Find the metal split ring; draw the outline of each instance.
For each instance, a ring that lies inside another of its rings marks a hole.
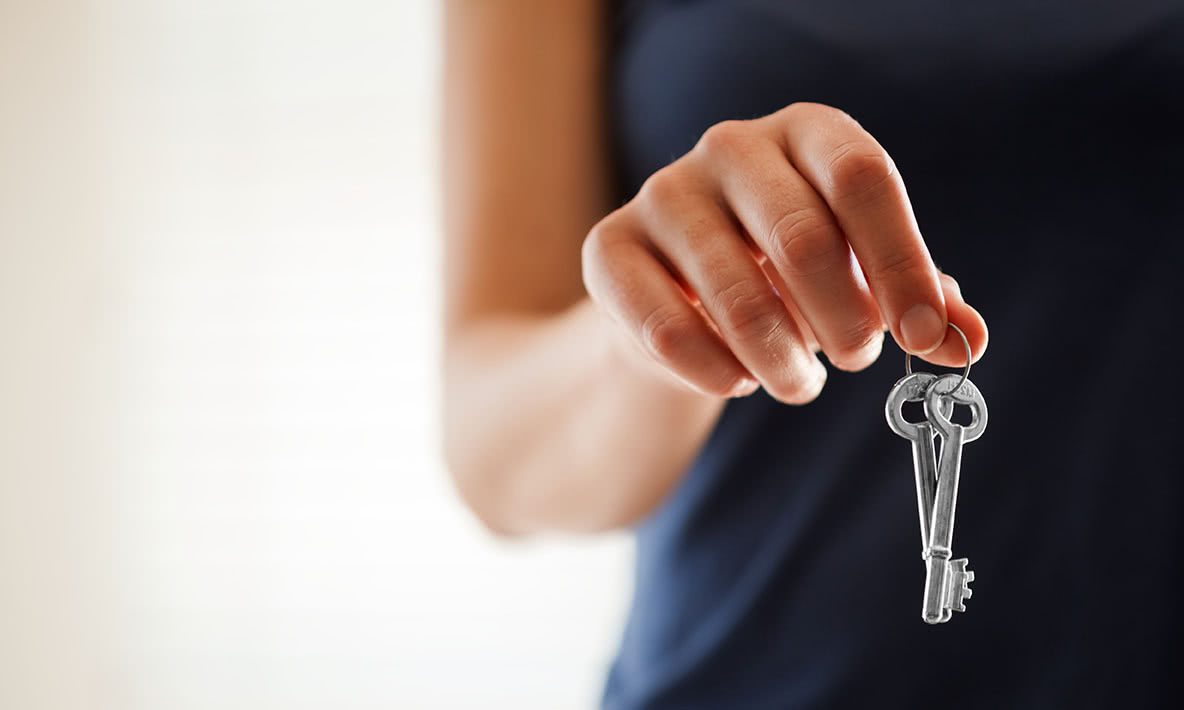
[[[972,352],[967,338],[961,329],[949,321],[948,327],[952,329],[958,334],[962,341],[965,349],[966,357],[966,363],[963,369],[962,375],[956,386],[951,389],[950,392],[956,391],[962,384],[966,382],[971,368]],[[906,352],[906,360],[905,364],[906,374],[909,375],[913,373],[911,365],[911,354]]]

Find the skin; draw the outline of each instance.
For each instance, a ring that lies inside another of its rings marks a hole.
[[[954,322],[966,333],[976,360],[987,347],[987,324],[963,299],[954,278],[937,272],[916,223],[901,176],[887,151],[851,117],[836,108],[800,102],[757,120],[724,122],[708,129],[693,150],[651,176],[632,200],[610,212],[603,84],[606,55],[606,9],[594,0],[452,0],[446,4],[445,139],[446,216],[445,454],[460,495],[488,528],[508,536],[549,530],[594,531],[630,525],[655,509],[705,441],[727,398],[750,395],[760,387],[785,404],[806,405],[820,394],[827,376],[818,354],[843,370],[862,370],[879,357],[885,330],[906,350],[942,366],[963,365],[963,344],[945,323]]]

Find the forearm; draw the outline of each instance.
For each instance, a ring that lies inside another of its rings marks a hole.
[[[661,501],[698,450],[719,414],[724,400],[692,391],[649,362],[586,299],[554,317],[492,316],[455,328],[448,341],[445,370],[445,445],[449,465],[464,499],[490,528],[509,535],[551,530],[591,531],[620,527],[638,520]]]

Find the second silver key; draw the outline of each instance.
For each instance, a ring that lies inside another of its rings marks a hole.
[[[987,422],[987,408],[981,393],[971,381],[965,380],[959,386],[960,374],[944,375],[930,386],[924,403],[927,419],[942,438],[941,454],[938,463],[936,494],[932,514],[928,548],[926,552],[927,574],[922,617],[928,623],[940,623],[950,620],[953,611],[965,611],[964,600],[972,596],[968,584],[975,576],[967,567],[966,558],[952,560],[952,541],[963,445],[979,438],[985,430]],[[970,406],[972,419],[965,427],[950,420],[946,402],[954,402]]]

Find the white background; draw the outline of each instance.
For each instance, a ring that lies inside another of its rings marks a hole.
[[[438,131],[439,7],[429,0],[107,0],[0,0],[0,708],[19,710],[186,710],[515,708],[593,708],[628,604],[630,544],[626,537],[506,543],[489,538],[454,499],[439,454],[438,372],[439,246]]]

